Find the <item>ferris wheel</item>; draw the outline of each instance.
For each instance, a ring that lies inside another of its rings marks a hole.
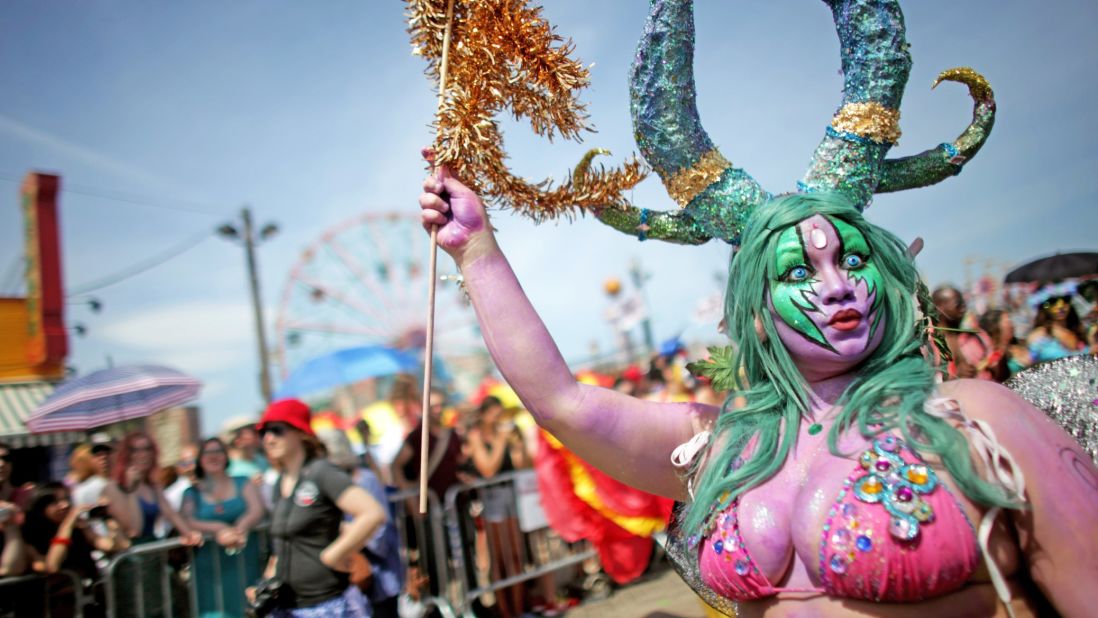
[[[330,228],[304,250],[291,270],[284,287],[277,315],[275,359],[283,379],[304,361],[336,350],[363,345],[379,345],[422,350],[425,340],[426,321],[428,240],[415,213],[363,213]],[[472,310],[459,284],[459,277],[450,273],[440,263],[436,295],[435,351],[441,357],[462,356],[483,349]]]

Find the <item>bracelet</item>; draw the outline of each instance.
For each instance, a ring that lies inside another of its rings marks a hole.
[[[51,546],[54,545],[62,545],[67,547],[71,546],[71,538],[57,537],[53,537],[50,542]]]

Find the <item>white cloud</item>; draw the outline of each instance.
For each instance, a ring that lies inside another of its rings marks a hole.
[[[186,371],[204,375],[235,368],[254,359],[254,331],[249,304],[239,302],[196,301],[192,302],[143,309],[123,316],[99,328],[100,336],[106,343],[145,353],[149,361],[161,362]]]
[[[6,115],[0,114],[0,134],[4,134],[45,149],[62,156],[79,161],[97,170],[133,180],[156,185],[176,184],[165,178],[148,172],[132,164],[118,160],[95,150],[30,126]]]

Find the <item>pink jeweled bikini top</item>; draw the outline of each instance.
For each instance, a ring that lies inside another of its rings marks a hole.
[[[961,587],[976,569],[981,555],[974,529],[955,497],[939,481],[935,473],[896,437],[887,434],[875,440],[872,448],[861,454],[858,467],[848,476],[831,507],[818,546],[820,588],[776,588],[758,569],[740,535],[737,499],[715,503],[705,536],[687,541],[701,546],[697,553],[701,581],[722,597],[741,601],[758,599],[784,592],[815,592],[841,597],[884,602],[910,602],[938,596]]]

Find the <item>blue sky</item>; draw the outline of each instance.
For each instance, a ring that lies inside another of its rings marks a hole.
[[[217,226],[250,203],[259,221],[277,220],[283,232],[258,250],[267,317],[272,322],[288,275],[303,249],[326,229],[361,212],[413,211],[423,170],[417,149],[427,143],[435,99],[419,58],[411,56],[400,2],[169,2],[8,0],[0,20],[0,271],[5,273],[22,250],[17,180],[30,169],[59,172],[67,189],[61,199],[66,285],[70,288],[109,275]],[[966,256],[998,269],[1058,250],[1097,248],[1095,114],[1098,43],[1092,32],[1098,9],[1090,0],[1056,2],[922,0],[904,4],[914,64],[902,111],[903,137],[891,156],[909,155],[955,137],[967,123],[972,109],[963,87],[947,83],[932,93],[928,86],[941,69],[969,64],[986,75],[995,89],[999,112],[992,138],[963,174],[932,188],[879,197],[868,212],[871,219],[908,239],[921,235],[927,243],[919,263],[930,282],[962,281]],[[775,192],[793,190],[840,99],[838,44],[826,5],[808,0],[706,2],[698,5],[698,103],[706,128],[727,157]],[[94,293],[106,306],[99,315],[72,304],[67,319],[87,325],[88,335],[72,340],[72,363],[82,372],[107,363],[156,362],[174,365],[204,379],[205,428],[258,409],[257,371],[242,254],[233,244],[212,237],[164,265]],[[683,330],[692,339],[714,338],[710,326],[689,325],[694,304],[717,288],[716,277],[726,267],[727,249],[715,243],[695,248],[635,242],[590,220],[538,226],[502,211],[494,217],[501,244],[568,358],[583,358],[596,340],[604,351],[614,345],[604,326],[601,283],[639,258],[652,275],[649,291],[658,338]],[[545,15],[576,44],[580,60],[595,63],[587,99],[597,132],[583,144],[546,143],[508,120],[507,146],[515,170],[528,176],[563,175],[588,147],[607,147],[619,157],[635,150],[628,114],[627,70],[646,15],[645,2],[546,0]],[[636,189],[634,203],[652,208],[674,208],[654,177]],[[439,268],[453,269],[444,255]]]

